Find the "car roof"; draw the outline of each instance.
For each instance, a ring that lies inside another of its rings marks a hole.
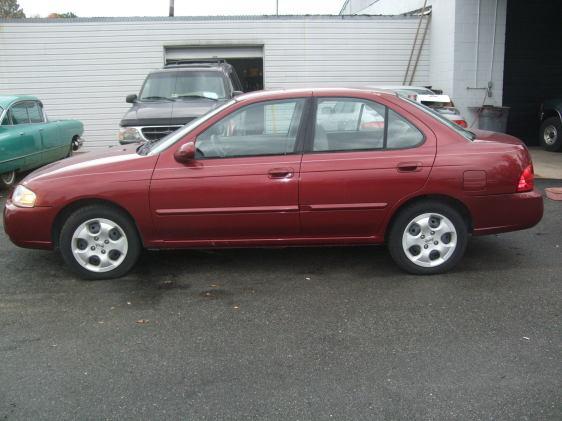
[[[375,93],[383,95],[389,95],[395,97],[395,93],[391,91],[386,91],[381,89],[369,88],[332,88],[323,87],[319,88],[310,88],[288,89],[268,90],[254,91],[240,95],[234,98],[237,101],[250,101],[262,99],[278,99],[294,97],[303,97],[315,95],[350,96],[362,93]]]
[[[189,63],[187,64],[172,64],[160,69],[156,69],[150,72],[151,74],[158,73],[176,72],[195,71],[213,71],[226,73],[231,67],[231,65],[225,64],[213,63],[215,64],[195,63]]]
[[[428,91],[432,92],[433,91],[429,88],[421,86],[399,85],[383,85],[379,86],[373,86],[370,88],[375,88],[393,91],[401,90],[414,91],[419,90]]]
[[[34,96],[28,95],[0,95],[0,107],[4,108],[8,108],[12,103],[23,100],[31,100],[38,101],[38,98]]]

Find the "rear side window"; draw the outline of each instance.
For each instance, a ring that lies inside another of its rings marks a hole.
[[[29,122],[27,107],[25,103],[21,103],[14,105],[11,109],[12,123],[15,125],[24,124],[28,124]]]
[[[42,123],[44,120],[42,109],[42,107],[39,103],[34,101],[35,102],[30,102],[26,105],[28,105],[28,112],[31,124],[32,123]]]
[[[424,138],[423,134],[413,125],[399,114],[394,111],[389,109],[388,111],[387,130],[387,140],[386,147],[389,149],[398,149],[415,147],[423,142]]]
[[[314,134],[313,151],[321,152],[334,151],[349,151],[395,149],[411,148],[420,145],[424,140],[424,136],[421,131],[399,114],[383,105],[373,101],[350,98],[322,98],[318,101]]]

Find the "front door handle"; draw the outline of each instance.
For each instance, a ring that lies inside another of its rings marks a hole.
[[[420,162],[402,162],[397,165],[397,168],[398,172],[416,172],[421,170],[422,168],[422,163]]]
[[[269,178],[276,179],[292,178],[294,174],[294,169],[292,168],[273,168],[273,169],[268,170]]]

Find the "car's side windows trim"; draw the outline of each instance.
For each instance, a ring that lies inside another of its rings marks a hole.
[[[402,150],[419,148],[426,142],[427,138],[425,132],[416,124],[399,112],[389,106],[367,98],[347,96],[331,96],[327,97],[313,97],[311,103],[311,117],[307,125],[307,129],[305,146],[303,150],[304,154],[348,153],[375,151],[381,152]],[[384,126],[383,143],[382,147],[350,149],[322,150],[314,150],[314,146],[316,126],[319,104],[319,100],[353,100],[359,102],[363,102],[376,104],[385,108],[384,115]],[[389,109],[391,110],[404,120],[421,134],[421,140],[414,145],[401,147],[396,147],[388,148]]]

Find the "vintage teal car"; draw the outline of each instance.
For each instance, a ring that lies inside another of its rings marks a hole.
[[[0,96],[0,185],[7,186],[14,184],[17,172],[33,169],[68,156],[82,145],[83,124],[76,120],[64,120],[50,121],[45,114],[42,102],[36,97],[24,95]]]

